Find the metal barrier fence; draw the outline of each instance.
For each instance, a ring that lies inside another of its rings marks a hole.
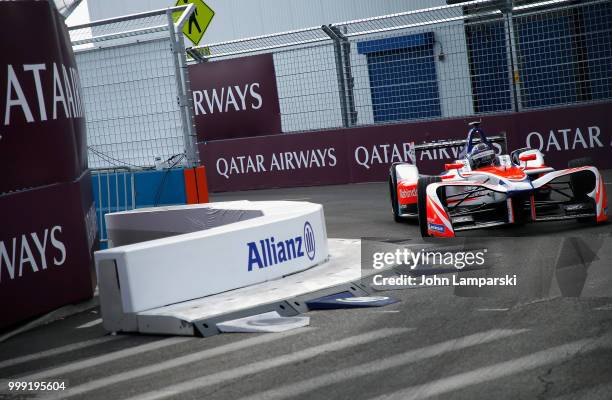
[[[183,165],[191,166],[197,163],[197,156],[193,142],[194,133],[191,108],[187,100],[189,85],[186,72],[186,61],[181,31],[186,19],[194,10],[194,5],[189,5],[99,21],[69,28],[79,72],[86,112],[89,153],[89,166],[93,168],[107,168],[119,166],[149,167],[166,160],[173,161],[179,154],[185,154]]]
[[[136,196],[134,171],[128,168],[114,168],[112,169],[96,169],[92,170],[92,184],[94,200],[96,205],[96,215],[98,223],[99,241],[104,249],[108,240],[106,230],[106,222],[104,216],[108,213],[131,210],[136,208]]]
[[[289,132],[515,111],[612,99],[612,2],[605,0],[566,1],[500,0],[481,0],[402,13],[220,43],[186,49],[196,62],[208,62],[263,53],[273,53],[279,97],[283,132]]]
[[[193,120],[193,104],[185,62],[209,62],[264,53],[273,53],[283,132],[292,132],[517,111],[612,99],[612,2],[608,0],[571,1],[567,0],[477,0],[468,2],[225,42],[187,49],[185,54],[180,25],[190,13],[184,6],[96,22],[70,28],[82,82],[86,113],[91,167],[111,167],[119,165],[138,167],[152,166],[156,160],[176,160],[179,153],[185,153],[183,165],[197,164]],[[174,22],[171,15],[184,9],[180,21]]]

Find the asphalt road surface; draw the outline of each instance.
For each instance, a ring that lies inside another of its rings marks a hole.
[[[0,398],[33,398],[8,392],[8,381],[64,381],[69,391],[50,393],[50,397],[84,399],[320,399],[612,399],[612,244],[610,223],[595,227],[565,222],[511,229],[507,228],[478,231],[476,236],[486,237],[502,258],[488,273],[517,273],[519,285],[497,291],[436,286],[379,291],[375,294],[395,297],[400,302],[381,308],[308,312],[310,327],[279,334],[225,334],[207,338],[173,338],[137,335],[108,336],[101,326],[99,312],[95,308],[22,334],[0,344]],[[354,185],[253,191],[212,195],[214,201],[241,199],[257,200],[274,199],[313,201],[324,204],[329,237],[387,237],[418,241],[418,227],[411,223],[396,224],[391,218],[385,184]]]

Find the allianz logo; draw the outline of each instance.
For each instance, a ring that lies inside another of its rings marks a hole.
[[[314,231],[310,223],[306,221],[303,228],[303,235],[283,239],[279,239],[273,236],[246,243],[249,251],[248,258],[248,271],[252,271],[255,268],[265,268],[286,262],[295,259],[306,257],[311,260],[314,260],[316,252],[316,243]]]
[[[403,198],[416,197],[417,195],[417,189],[415,188],[411,189],[400,189],[400,197]]]

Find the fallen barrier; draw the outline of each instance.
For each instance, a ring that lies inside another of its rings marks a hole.
[[[107,331],[137,332],[155,334],[192,335],[210,336],[219,333],[216,324],[274,310],[281,316],[292,316],[307,311],[306,300],[342,292],[357,295],[368,294],[360,284],[360,256],[358,240],[328,239],[322,205],[305,202],[273,201],[260,202],[238,201],[219,203],[151,208],[108,214],[106,219],[110,249],[95,252],[103,325]]]

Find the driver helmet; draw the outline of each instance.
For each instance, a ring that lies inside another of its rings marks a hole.
[[[495,154],[494,150],[484,143],[479,143],[474,146],[471,151],[468,157],[469,162],[472,169],[476,169],[493,165],[495,158]]]

